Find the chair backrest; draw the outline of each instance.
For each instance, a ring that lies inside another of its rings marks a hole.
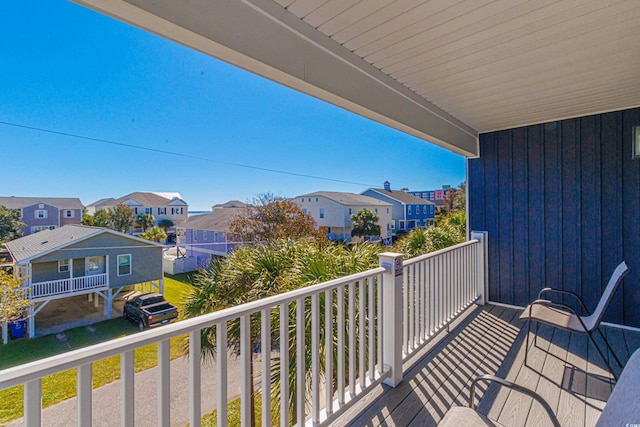
[[[593,313],[585,319],[585,326],[590,330],[598,326],[614,294],[625,275],[628,273],[628,267],[625,261],[622,261],[616,268],[612,274],[599,302]]]

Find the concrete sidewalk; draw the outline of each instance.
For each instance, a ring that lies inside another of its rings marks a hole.
[[[158,371],[157,367],[135,374],[135,425],[140,427],[157,426],[158,400]],[[172,361],[170,370],[171,382],[171,426],[184,426],[189,423],[189,395],[188,391],[189,373],[188,360],[185,356]],[[93,426],[102,427],[120,425],[120,380],[93,390]],[[42,410],[42,425],[49,427],[66,427],[77,424],[77,398],[72,398]],[[215,409],[216,401],[216,386],[215,363],[210,362],[202,366],[201,378],[202,382],[201,402],[203,415],[210,413]],[[228,362],[228,379],[227,390],[229,401],[239,397],[240,389],[239,358],[229,355]],[[260,379],[260,356],[254,355],[254,375]],[[24,425],[23,419],[17,419],[6,426],[16,427]]]

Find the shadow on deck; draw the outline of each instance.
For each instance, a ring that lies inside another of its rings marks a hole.
[[[467,404],[472,377],[484,373],[498,375],[537,392],[550,404],[563,426],[594,426],[615,382],[604,363],[585,335],[574,334],[544,326],[540,327],[537,347],[530,350],[528,366],[524,366],[525,324],[519,318],[521,311],[492,305],[472,308],[443,339],[424,350],[405,365],[404,383],[393,389],[383,385],[365,402],[352,412],[352,416],[342,418],[350,421],[343,424],[354,426],[435,426],[451,406]],[[527,396],[492,385],[480,384],[476,389],[476,402],[480,401],[478,409],[491,418],[509,426],[550,425],[544,410]],[[624,365],[632,352],[640,346],[640,333],[604,326],[603,330]],[[606,348],[602,341],[601,348]]]

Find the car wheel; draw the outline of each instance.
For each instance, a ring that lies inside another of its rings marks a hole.
[[[143,321],[141,320],[139,320],[139,325],[138,325],[140,330],[142,331],[143,330],[145,326]]]

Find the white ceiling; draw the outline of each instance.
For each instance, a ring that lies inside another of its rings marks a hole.
[[[275,0],[291,13],[416,93],[481,132],[636,106],[640,104],[640,1],[530,0],[491,1],[419,0],[380,1],[336,0]]]
[[[640,0],[495,0],[181,0],[75,0],[89,7],[317,97],[467,156],[477,155],[477,133],[640,106]]]

